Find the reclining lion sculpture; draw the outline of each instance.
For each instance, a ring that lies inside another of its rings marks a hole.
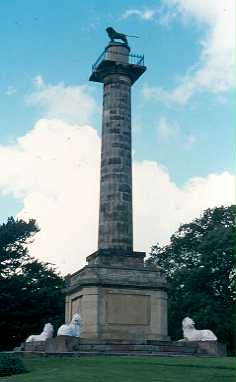
[[[49,338],[52,338],[53,336],[53,330],[54,332],[53,325],[50,323],[46,323],[44,326],[43,331],[38,335],[30,335],[26,340],[27,344],[29,342],[34,342],[45,341]]]
[[[71,322],[68,324],[64,324],[61,326],[59,328],[57,332],[57,336],[69,336],[80,337],[81,328],[82,324],[82,320],[80,315],[79,313],[75,313],[72,318]]]
[[[217,341],[217,337],[215,335],[212,331],[207,329],[203,330],[199,330],[195,329],[195,323],[191,318],[187,317],[183,319],[182,323],[182,327],[184,339],[181,341]]]

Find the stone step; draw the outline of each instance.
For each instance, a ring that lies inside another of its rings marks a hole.
[[[81,341],[78,337],[59,336],[48,340],[44,343],[43,347],[41,343],[34,342],[30,343],[25,343],[20,349],[29,354],[29,352],[44,352],[44,354],[72,354],[87,354],[94,355],[92,354],[115,355],[124,354],[142,355],[146,354],[167,355],[178,355],[182,356],[195,355],[202,355],[206,354],[216,356],[222,356],[226,354],[225,346],[215,341],[195,342],[174,342],[166,341],[168,342],[161,341],[137,343],[131,343],[122,341],[116,342],[118,341],[106,343],[102,341],[90,342]]]
[[[186,354],[178,354],[174,352],[146,352],[142,351],[136,352],[137,351],[127,352],[122,352],[100,351],[82,351],[80,352],[74,352],[54,353],[46,353],[47,356],[71,356],[77,357],[90,356],[138,356],[136,357],[143,356],[149,356],[170,357],[181,357],[190,356],[194,355],[192,353]]]
[[[77,350],[82,352],[85,351],[90,351],[113,352],[111,351],[118,352],[140,352],[144,351],[149,352],[163,352],[163,353],[167,352],[179,354],[180,353],[189,354],[187,353],[193,354],[196,350],[196,346],[178,346],[167,344],[169,345],[155,345],[123,344],[111,344],[107,345],[103,344],[79,344]]]
[[[22,351],[18,352],[13,352],[18,355],[24,357],[31,357],[35,356],[44,357],[51,357],[49,356],[58,357],[82,357],[105,356],[113,356],[140,357],[144,356],[155,357],[193,357],[191,356],[210,357],[206,354],[194,354],[190,353],[182,354],[184,353],[166,352],[147,352],[142,351],[136,352],[137,351],[125,352],[115,352],[97,351],[65,352],[47,352],[27,351]]]

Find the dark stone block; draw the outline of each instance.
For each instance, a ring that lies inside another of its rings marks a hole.
[[[33,351],[38,352],[45,351],[45,347],[46,341],[35,341],[31,342],[25,342],[23,345],[24,350],[27,351]]]
[[[122,116],[118,115],[112,115],[114,116],[110,116],[110,120],[113,121],[117,120],[121,120],[124,118]]]
[[[124,192],[122,196],[124,201],[131,201],[132,199],[132,198],[131,194],[125,193]]]
[[[217,357],[221,356],[225,356],[227,355],[226,346],[225,344],[222,344],[217,341],[188,341],[187,344],[196,344],[197,346],[197,354],[204,354],[213,356],[217,356]]]
[[[112,143],[112,147],[115,148],[120,148],[126,150],[130,150],[130,147],[126,145],[123,143]]]
[[[78,351],[79,349],[79,345],[80,339],[76,337],[66,336],[59,336],[54,338],[46,340],[45,350],[46,352],[53,353],[73,352]]]
[[[116,128],[111,128],[106,130],[106,134],[119,134],[120,133],[120,129]]]
[[[128,232],[128,223],[129,222],[125,223],[121,221],[122,222],[117,222],[117,226],[116,226],[118,234],[119,233],[124,233],[125,236],[127,236]]]
[[[108,160],[108,164],[114,164],[112,165],[117,164],[121,164],[121,158],[119,157],[114,157],[109,159]]]
[[[128,211],[120,210],[117,209],[115,212],[114,210],[112,211],[107,213],[105,212],[107,218],[115,222],[116,221],[121,221],[121,223],[117,224],[116,228],[117,232],[121,232],[122,230],[123,229],[127,231],[128,228],[126,223],[124,223],[128,220],[129,216],[129,212]]]
[[[121,184],[119,188],[119,191],[122,192],[131,193],[131,189],[130,185],[125,184]]]

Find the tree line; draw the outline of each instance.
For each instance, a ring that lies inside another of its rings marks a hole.
[[[181,322],[184,317],[188,316],[195,320],[197,329],[210,329],[214,331],[220,342],[227,344],[228,352],[232,354],[235,350],[235,224],[235,205],[228,207],[220,207],[206,210],[200,218],[196,218],[188,224],[181,225],[175,234],[171,235],[170,244],[163,246],[157,244],[152,247],[150,257],[146,262],[158,265],[165,272],[169,286],[168,299],[168,314],[169,334],[174,341],[182,337],[181,328]]]
[[[234,260],[235,246],[235,206],[227,207],[219,207],[212,209],[208,209],[198,218],[187,224],[183,224],[171,237],[168,245],[161,246],[157,244],[152,247],[146,266],[153,265],[159,266],[166,275],[168,284],[168,315],[169,335],[173,341],[182,338],[181,320],[187,316],[195,319],[197,329],[210,329],[214,331],[220,342],[227,344],[229,354],[234,354],[235,348],[235,280]],[[0,350],[8,350],[24,341],[27,336],[33,333],[39,333],[46,322],[51,322],[56,328],[64,322],[64,299],[63,292],[65,285],[65,280],[52,264],[40,261],[30,256],[27,246],[39,229],[34,219],[27,222],[12,217],[0,226]]]
[[[27,247],[33,236],[39,230],[34,219],[27,222],[20,220],[16,220],[11,217],[8,221],[0,226],[0,350],[10,350],[21,343],[31,334],[41,332],[43,326],[46,322],[50,322],[57,326],[64,321],[64,301],[63,294],[64,280],[51,264],[37,260],[30,256]]]

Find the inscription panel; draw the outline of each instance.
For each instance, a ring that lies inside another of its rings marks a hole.
[[[150,296],[144,295],[131,294],[127,294],[109,293],[106,297],[106,321],[108,324],[127,325],[149,325],[150,319]]]

